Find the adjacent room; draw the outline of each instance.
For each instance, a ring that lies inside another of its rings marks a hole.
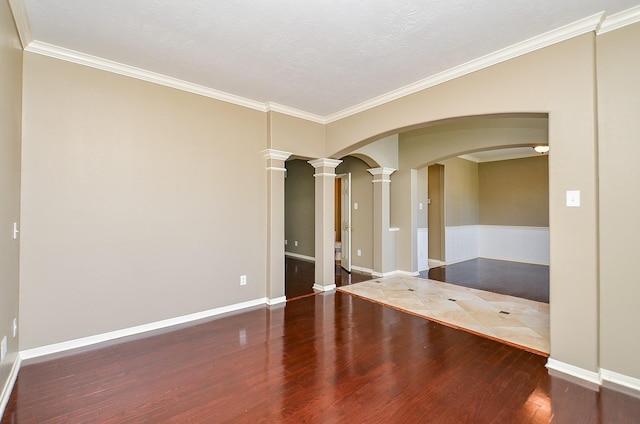
[[[87,1],[0,0],[0,285],[0,411],[2,424],[26,422],[109,423],[134,422],[484,422],[635,423],[640,413],[640,340],[637,335],[639,283],[633,278],[640,211],[639,169],[640,7],[637,0],[442,2],[371,1],[367,4],[315,2]],[[547,345],[527,344],[543,337]]]

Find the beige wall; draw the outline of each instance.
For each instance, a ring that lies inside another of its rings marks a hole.
[[[315,257],[315,207],[314,168],[304,160],[294,159],[286,162],[287,174],[285,181],[285,239],[288,241],[284,251],[311,257]],[[295,241],[299,243],[295,247]]]
[[[351,265],[368,269],[373,269],[373,185],[372,181],[373,177],[367,170],[371,167],[358,158],[349,156],[342,158],[343,162],[336,169],[336,174],[352,173],[352,203],[351,207],[352,219],[352,238]],[[357,249],[361,250],[361,256],[357,256]],[[354,209],[354,203],[358,203],[358,209]]]
[[[6,335],[8,343],[8,354],[0,365],[0,387],[4,387],[9,375],[18,350],[18,338],[13,337],[13,319],[18,317],[19,281],[19,240],[15,240],[11,237],[14,222],[20,222],[20,172],[21,124],[22,54],[21,46],[7,1],[0,1],[0,235],[0,307],[0,339]]]
[[[22,326],[20,348],[27,349],[265,297],[266,243],[266,163],[262,152],[267,146],[266,114],[177,90],[30,53],[24,53],[24,95],[23,188],[20,314]],[[247,275],[248,285],[240,287],[239,276]]]
[[[324,157],[324,147],[325,129],[324,125],[283,114],[278,112],[271,111],[267,113],[268,117],[268,142],[269,148],[289,152],[299,157],[318,158]]]
[[[445,210],[445,226],[449,227],[453,226],[474,225],[478,225],[479,207],[478,163],[459,158],[452,158],[441,162],[444,166]]]
[[[481,163],[478,165],[479,183],[479,224],[486,225],[525,226],[549,227],[548,155],[543,156]]]
[[[549,164],[550,190],[551,336],[551,355],[553,359],[595,372],[598,368],[598,288],[597,271],[598,253],[596,177],[597,163],[595,107],[595,34],[589,33],[536,51],[444,83],[329,124],[326,129],[327,154],[332,155],[366,140],[425,123],[464,116],[522,112],[536,112],[549,114],[548,138],[552,151]],[[392,218],[399,227],[399,259],[402,270],[417,271],[415,234],[415,180],[406,168],[414,166],[410,161],[403,161],[402,146],[399,161],[401,169],[393,175],[392,186],[399,193],[391,195],[405,209],[392,212]],[[460,150],[460,145],[443,146],[431,156],[434,161],[452,154],[480,148],[507,145],[509,140],[498,140],[488,147],[470,142]],[[564,204],[566,190],[581,190],[582,204],[581,208],[567,208]]]
[[[637,162],[640,155],[640,40],[640,23],[598,36],[597,48],[598,58],[597,66],[598,76],[599,160],[600,234],[600,332],[601,365],[604,369],[640,379],[640,339],[638,335],[640,286],[635,266],[638,261],[640,229],[637,223],[640,212],[640,167]]]

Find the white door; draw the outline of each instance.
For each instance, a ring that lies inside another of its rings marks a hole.
[[[341,181],[341,244],[341,265],[346,271],[351,272],[351,190],[351,173],[347,173],[339,177]]]

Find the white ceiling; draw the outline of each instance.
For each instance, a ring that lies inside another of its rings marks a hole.
[[[10,0],[15,14],[16,4],[23,1],[32,40],[117,62],[262,103],[270,102],[323,117],[331,115],[504,48],[601,12],[611,15],[638,5],[638,0],[371,0],[238,0],[232,1],[192,0]]]

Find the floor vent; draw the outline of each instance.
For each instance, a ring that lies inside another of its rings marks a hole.
[[[450,301],[454,301],[455,303],[456,299],[451,298],[447,299]]]
[[[506,311],[501,311],[498,313],[502,314],[509,315],[510,313]]]
[[[416,290],[409,288],[409,289],[407,290],[412,292]]]

